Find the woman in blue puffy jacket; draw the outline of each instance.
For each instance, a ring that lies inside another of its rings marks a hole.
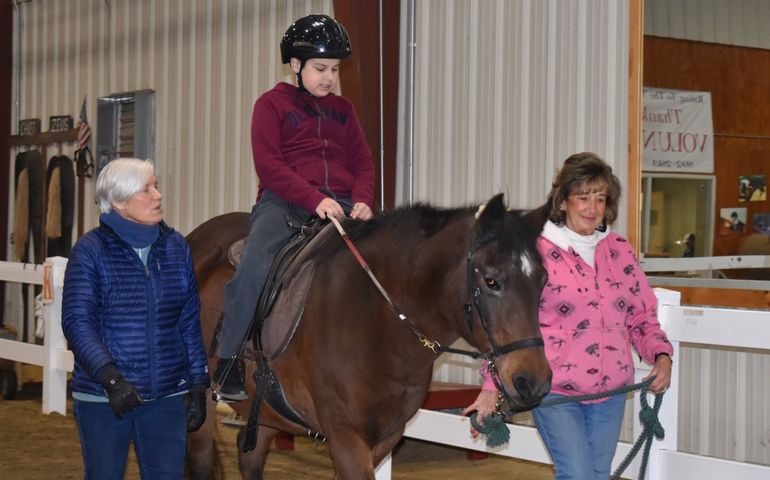
[[[75,359],[72,381],[74,415],[78,425],[86,479],[124,479],[129,444],[133,441],[142,479],[179,479],[183,477],[186,440],[186,432],[198,429],[205,419],[205,390],[210,382],[199,320],[200,303],[190,249],[183,236],[164,223],[160,193],[152,162],[136,159],[118,159],[108,163],[97,178],[95,196],[101,210],[100,225],[80,238],[72,249],[65,275],[62,312],[62,327]]]

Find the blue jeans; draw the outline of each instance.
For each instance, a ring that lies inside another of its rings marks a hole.
[[[187,439],[184,394],[162,398],[148,402],[123,415],[122,419],[117,418],[108,403],[73,400],[73,411],[78,428],[84,465],[84,480],[123,480],[126,468],[129,445],[133,441],[141,478],[148,480],[181,480],[184,474],[186,443]]]
[[[611,464],[617,445],[621,429],[626,399],[625,395],[616,395],[601,403],[584,403],[572,402],[536,408],[532,411],[536,426],[554,464],[556,472],[555,479],[560,480],[607,480],[610,474]],[[548,394],[543,401],[563,396]]]

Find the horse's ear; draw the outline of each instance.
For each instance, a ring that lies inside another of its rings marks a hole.
[[[547,202],[541,206],[529,211],[524,215],[524,219],[533,227],[536,233],[541,233],[548,218],[550,208],[550,204]]]
[[[489,235],[496,235],[501,231],[506,211],[502,193],[499,193],[490,199],[480,210],[477,214],[477,218],[479,226],[479,238],[484,239]]]
[[[498,193],[489,200],[487,202],[484,206],[480,208],[477,214],[477,218],[481,220],[485,217],[490,217],[498,218],[502,217],[506,210],[503,193]]]

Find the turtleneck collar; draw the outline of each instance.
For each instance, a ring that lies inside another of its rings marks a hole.
[[[609,224],[604,232],[596,230],[590,235],[586,236],[577,233],[565,226],[558,226],[549,220],[545,224],[542,234],[545,238],[564,250],[567,251],[572,247],[592,268],[594,265],[594,255],[597,244],[609,234],[611,230]]]
[[[136,222],[129,220],[122,216],[113,209],[108,213],[104,213],[100,215],[100,221],[108,226],[122,239],[128,243],[131,247],[141,249],[149,246],[155,242],[159,236],[160,230],[160,224],[149,225]]]

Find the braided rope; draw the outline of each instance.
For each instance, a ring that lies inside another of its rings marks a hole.
[[[612,480],[619,479],[621,475],[638,452],[642,444],[644,444],[644,449],[637,478],[642,479],[644,478],[651,448],[653,436],[659,439],[663,439],[665,435],[665,431],[658,418],[658,413],[662,403],[663,393],[656,394],[653,408],[650,408],[646,398],[648,383],[641,382],[645,385],[641,388],[640,399],[641,409],[639,415],[640,420],[643,426],[643,430],[627,455],[610,478]]]
[[[608,391],[599,393],[574,396],[562,396],[542,401],[537,407],[545,407],[564,403],[590,401],[610,397],[615,395],[628,393],[637,390],[641,390],[641,393],[646,393],[650,384],[655,377],[650,377],[647,379],[634,385],[624,385]]]
[[[644,443],[644,447],[638,477],[643,479],[646,471],[653,436],[661,440],[664,436],[665,432],[658,418],[658,413],[662,403],[663,393],[656,394],[653,408],[649,406],[646,396],[649,386],[655,377],[651,376],[643,381],[633,385],[619,387],[615,389],[600,393],[575,396],[563,396],[546,400],[540,403],[539,408],[572,402],[590,401],[640,390],[640,399],[641,409],[639,415],[643,430],[627,455],[611,476],[610,480],[617,480],[629,465]],[[484,417],[482,426],[478,423],[477,413],[473,413],[470,418],[472,426],[481,433],[486,435],[488,446],[493,448],[508,441],[510,433],[504,421],[505,414],[496,412],[489,416]]]

